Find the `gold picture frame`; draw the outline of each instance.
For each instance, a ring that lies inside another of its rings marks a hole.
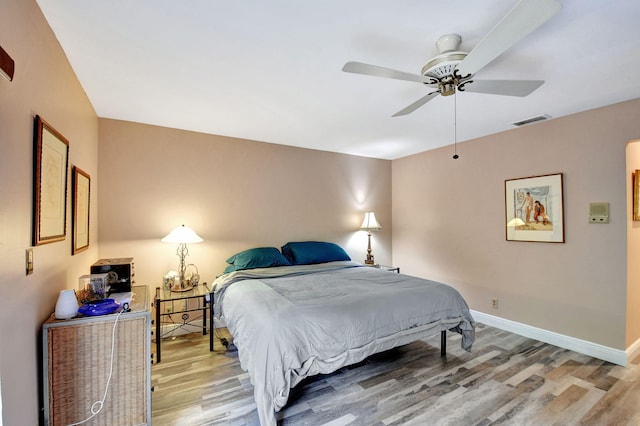
[[[640,170],[635,170],[632,175],[633,197],[633,221],[640,221]]]
[[[35,116],[34,145],[34,188],[33,235],[33,245],[40,245],[64,240],[66,236],[66,214],[69,141],[39,116]]]
[[[563,184],[563,173],[554,174],[505,180],[505,228],[507,241],[550,242],[565,243],[564,229]]]
[[[72,256],[89,248],[89,243],[90,215],[90,175],[74,165],[72,173],[72,183],[73,187],[72,200],[73,207],[72,216]]]

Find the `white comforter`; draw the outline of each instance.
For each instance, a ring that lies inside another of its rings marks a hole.
[[[462,334],[461,346],[469,351],[474,339],[474,323],[465,301],[455,289],[443,284],[365,266],[352,262],[332,262],[327,264],[257,269],[233,272],[219,277],[214,284],[216,315],[223,317],[238,349],[241,367],[249,373],[254,389],[254,396],[262,425],[276,425],[275,415],[287,402],[290,389],[306,377],[320,373],[327,374],[347,365],[361,361],[370,355],[432,335],[444,330],[451,330]]]

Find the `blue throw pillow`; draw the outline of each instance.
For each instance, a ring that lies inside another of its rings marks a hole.
[[[289,266],[292,264],[274,247],[262,247],[258,248],[253,248],[238,253],[226,260],[230,265],[225,269],[224,273],[240,270],[271,267],[276,266]]]
[[[301,265],[323,263],[334,261],[347,261],[351,260],[345,250],[336,244],[328,242],[307,241],[305,242],[289,242],[282,247],[282,252],[292,265]]]

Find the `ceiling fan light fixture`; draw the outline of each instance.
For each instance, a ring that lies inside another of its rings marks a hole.
[[[447,96],[454,95],[456,92],[456,86],[455,82],[449,82],[445,83],[441,83],[440,86],[440,92],[442,96]]]

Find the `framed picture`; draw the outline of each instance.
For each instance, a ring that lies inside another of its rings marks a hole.
[[[76,166],[73,166],[72,179],[73,193],[72,202],[73,206],[72,221],[72,255],[85,250],[89,247],[89,216],[90,194],[90,176],[85,172]]]
[[[640,221],[640,170],[635,170],[632,176],[633,196],[633,221]]]
[[[556,242],[564,244],[563,206],[563,174],[556,174],[505,180],[505,224],[507,241]]]
[[[66,236],[66,216],[68,161],[69,142],[58,132],[39,116],[35,117],[34,146],[34,201],[33,224],[33,245],[39,245],[64,240]]]

